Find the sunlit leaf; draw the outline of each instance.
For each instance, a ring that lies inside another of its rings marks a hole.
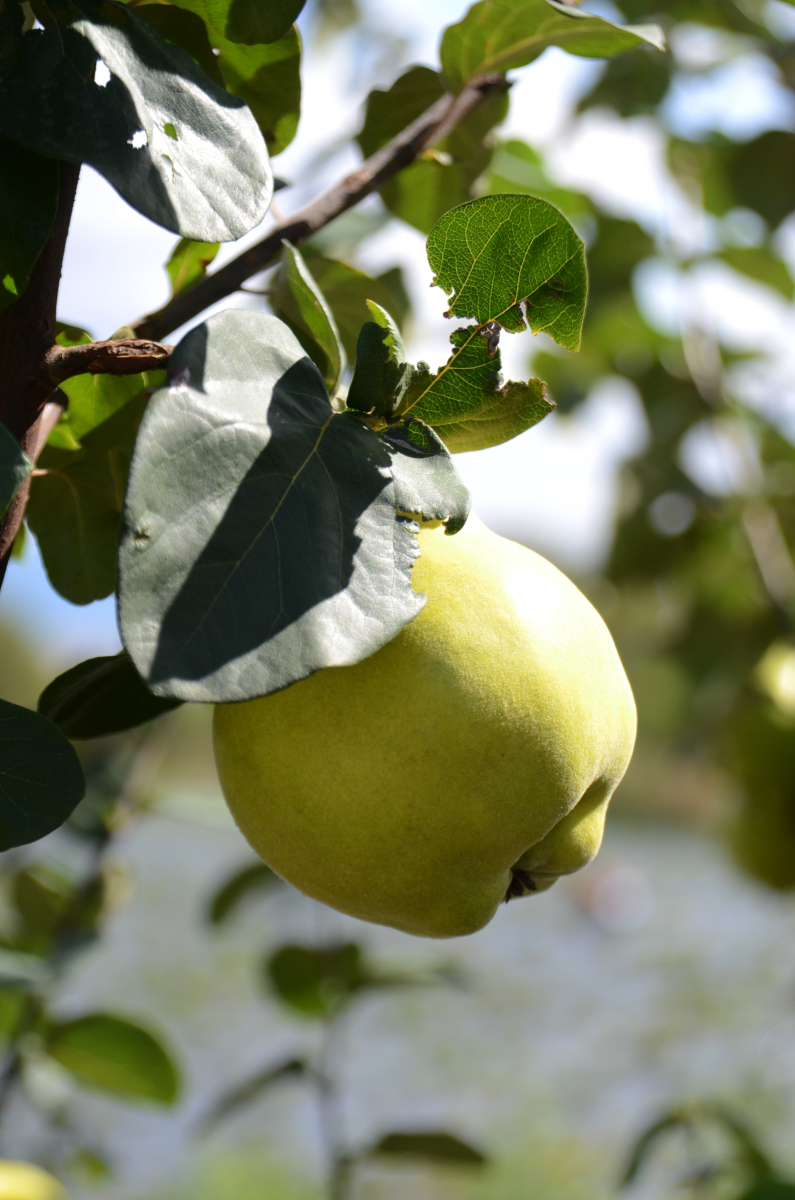
[[[215,892],[208,908],[208,919],[211,924],[218,925],[225,921],[248,896],[270,890],[281,882],[278,876],[263,862],[250,865],[235,873]]]
[[[180,702],[155,696],[145,686],[125,651],[115,656],[93,658],[76,665],[60,675],[47,686],[39,698],[38,711],[49,718],[72,740],[99,737],[129,729],[151,720],[178,706]]]
[[[305,0],[267,0],[267,4],[259,0],[180,0],[180,6],[200,16],[207,26],[209,32],[239,43],[250,45],[275,42],[285,36],[303,8]]]
[[[447,449],[432,429],[415,418],[409,417],[398,424],[387,427],[382,434],[392,450],[392,466],[395,485],[395,500],[399,511],[421,518],[425,521],[442,521],[445,525],[445,532],[452,535],[460,531],[469,516],[471,499],[453,464]]]
[[[291,329],[306,352],[318,366],[330,395],[334,397],[346,364],[346,358],[332,313],[298,250],[284,240],[281,263],[274,282],[275,290],[270,302],[274,313]]]
[[[218,62],[227,90],[242,99],[249,107],[260,129],[271,156],[277,156],[290,144],[297,130],[301,105],[301,44],[297,29],[292,29],[276,42],[260,45],[241,45],[231,40],[215,37],[212,42],[219,51]]]
[[[208,266],[215,258],[221,243],[204,243],[182,238],[175,248],[165,267],[171,281],[172,295],[177,295],[205,276]],[[167,6],[156,6],[165,9]]]
[[[0,517],[4,514],[15,494],[33,468],[33,464],[21,449],[17,441],[4,425],[0,424]]]
[[[428,1131],[397,1132],[384,1135],[368,1153],[372,1156],[388,1156],[421,1159],[428,1162],[443,1164],[466,1164],[476,1166],[484,1165],[488,1160],[482,1152],[456,1136],[446,1132]]]
[[[179,1089],[179,1078],[176,1066],[160,1041],[147,1031],[136,1025],[112,1015],[100,1013],[53,1025],[48,1032],[47,1052],[65,1067],[82,1083],[130,1100],[144,1100],[170,1106],[177,1101]]]
[[[26,291],[31,271],[45,244],[56,213],[59,191],[59,171],[57,162],[16,144],[5,137],[0,137],[0,310],[12,304]]]
[[[38,840],[63,824],[84,794],[85,784],[82,768],[71,744],[56,726],[46,718],[25,708],[0,700],[0,850]]]
[[[468,11],[462,20],[444,30],[440,53],[443,72],[452,88],[457,89],[470,80],[487,73],[503,72],[530,64],[550,46],[557,46],[576,56],[607,58],[647,42],[661,49],[664,45],[662,30],[656,25],[620,27],[605,19],[571,6],[551,0],[479,0]]]
[[[71,5],[56,10],[46,27],[19,35],[15,53],[7,58],[0,73],[0,104],[4,113],[4,133],[41,154],[76,162],[88,162],[104,175],[133,207],[164,227],[189,238],[210,242],[234,240],[258,224],[267,210],[273,188],[265,145],[253,117],[242,101],[215,85],[182,49],[164,39],[132,10],[114,0],[72,0]]]
[[[220,313],[190,332],[171,356],[170,385],[153,396],[139,434],[128,489],[120,554],[120,619],[126,646],[145,681],[159,695],[221,703],[267,694],[324,666],[358,662],[385,644],[418,612],[424,601],[411,588],[410,568],[417,550],[405,520],[396,516],[388,447],[350,413],[334,414],[320,374],[287,327],[273,316],[242,310]]]

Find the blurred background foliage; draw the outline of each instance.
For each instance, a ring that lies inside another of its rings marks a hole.
[[[350,357],[370,297],[387,306],[412,340],[414,289],[399,261],[372,267],[367,245],[404,225],[425,233],[444,210],[472,196],[507,191],[541,195],[560,207],[586,239],[591,289],[581,353],[567,354],[539,335],[531,364],[572,428],[594,395],[630,397],[641,446],[620,468],[612,544],[602,567],[579,580],[614,633],[639,705],[636,757],[614,801],[606,848],[592,868],[534,904],[510,906],[483,935],[441,948],[365,927],[309,904],[252,861],[219,806],[205,709],[188,705],[144,731],[83,746],[89,793],[65,829],[40,845],[5,854],[0,872],[0,1153],[27,1156],[62,1176],[75,1196],[302,1200],[327,1195],[478,1200],[592,1200],[620,1193],[656,1200],[680,1195],[707,1200],[790,1200],[795,1169],[790,1130],[795,1114],[795,960],[792,953],[795,871],[795,360],[774,337],[751,346],[727,330],[743,324],[743,296],[791,316],[795,275],[795,8],[775,0],[594,0],[593,10],[626,22],[659,21],[670,49],[629,53],[583,76],[561,135],[572,142],[594,116],[642,133],[666,167],[658,218],[633,219],[598,186],[577,190],[543,140],[499,132],[511,96],[500,94],[360,211],[344,216],[307,247],[306,260],[334,315]],[[434,69],[409,62],[384,0],[314,0],[300,20],[309,63],[351,54],[370,82],[360,123],[314,161],[319,174],[344,142],[369,154],[435,100],[442,86]],[[57,665],[7,622],[0,629],[0,696],[32,707]],[[758,78],[770,89],[766,111],[740,129],[721,118],[732,81],[747,101]],[[171,281],[198,278],[214,256],[180,244],[171,258]],[[712,87],[718,99],[701,126],[683,113]],[[715,319],[714,280],[734,320]],[[267,305],[270,277],[255,284]],[[289,212],[289,185],[276,201]]]

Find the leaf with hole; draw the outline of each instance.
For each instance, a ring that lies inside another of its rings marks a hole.
[[[67,1022],[53,1024],[48,1031],[46,1046],[48,1053],[71,1072],[80,1083],[129,1100],[142,1100],[169,1106],[174,1104],[178,1098],[180,1083],[177,1069],[171,1057],[160,1041],[145,1029],[111,1014],[97,1013]]]
[[[76,665],[55,678],[43,691],[38,702],[38,711],[50,719],[71,739],[87,739],[104,736],[137,727],[178,706],[180,702],[155,696],[145,686],[125,651],[117,655],[92,658]]]
[[[318,366],[330,395],[334,396],[346,365],[346,358],[332,313],[298,250],[285,240],[283,246],[281,262],[274,281],[275,291],[271,298],[271,305],[275,314],[290,328],[306,352]]]
[[[452,535],[460,531],[468,518],[471,506],[470,494],[458,475],[447,449],[433,429],[413,417],[408,417],[398,424],[387,427],[381,434],[392,452],[392,467],[395,486],[395,500],[398,510],[428,522],[443,522],[446,533]]]
[[[488,1160],[482,1152],[456,1136],[442,1131],[418,1131],[416,1132],[397,1132],[384,1135],[372,1148],[368,1153],[371,1157],[388,1156],[421,1159],[427,1162],[439,1164],[463,1164],[475,1166],[484,1165]]]
[[[460,21],[444,30],[440,50],[442,69],[453,91],[483,74],[500,73],[528,65],[551,46],[556,46],[576,56],[608,58],[646,43],[664,49],[663,31],[656,25],[620,26],[593,14],[554,0],[478,0]]]
[[[221,243],[207,243],[192,241],[188,239],[181,239],[178,243],[165,266],[171,283],[172,296],[177,295],[205,276],[209,265],[214,261]]]
[[[119,556],[120,621],[126,647],[147,685],[158,695],[223,703],[268,694],[323,667],[359,662],[387,643],[418,613],[425,600],[412,590],[410,572],[417,550],[407,522],[396,515],[390,457],[385,443],[350,413],[334,414],[321,375],[286,325],[273,316],[239,309],[214,315],[184,338],[171,357],[169,385],[152,397],[138,436],[126,500]]]
[[[59,172],[58,163],[0,136],[0,310],[14,304],[27,289],[31,272],[46,242],[56,213],[59,191]]]
[[[20,447],[17,441],[4,425],[0,424],[0,517],[4,514],[19,488],[33,469],[33,464]]]
[[[219,925],[230,917],[247,897],[270,890],[282,881],[265,863],[259,862],[248,866],[233,874],[214,894],[208,908],[208,920],[210,924]]]
[[[85,781],[81,765],[73,748],[61,731],[48,719],[23,707],[0,700],[0,851],[36,841],[63,824],[84,795]]]
[[[301,106],[301,44],[297,29],[292,29],[278,41],[261,45],[241,45],[231,40],[214,37],[213,44],[219,51],[218,62],[226,88],[248,105],[260,129],[271,156],[279,155],[292,141],[297,130]]]
[[[4,133],[33,150],[74,163],[87,162],[107,178],[129,204],[160,225],[185,237],[208,242],[234,240],[258,225],[267,211],[273,190],[266,148],[253,116],[243,102],[212,82],[181,48],[165,40],[133,10],[112,0],[74,0],[67,6],[57,9],[45,29],[28,31],[0,69],[0,106],[4,113]]]

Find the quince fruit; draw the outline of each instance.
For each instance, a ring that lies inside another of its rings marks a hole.
[[[421,527],[412,584],[428,595],[424,610],[385,647],[355,666],[325,669],[275,694],[215,708],[214,743],[221,784],[234,818],[250,844],[274,871],[304,892],[345,913],[423,936],[448,937],[472,933],[488,923],[502,900],[547,889],[560,877],[587,865],[600,846],[607,805],[629,762],[637,722],[632,694],[610,634],[594,608],[561,572],[532,551],[492,533],[474,515],[455,537],[440,528]]]
[[[54,1177],[39,1167],[25,1161],[0,1160],[0,1200],[68,1200],[66,1191]]]

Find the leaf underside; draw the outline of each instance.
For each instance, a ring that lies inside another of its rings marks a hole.
[[[76,665],[60,675],[47,686],[39,698],[38,711],[54,722],[68,738],[85,739],[104,736],[133,728],[157,717],[179,705],[179,701],[154,696],[145,686],[125,651],[118,655],[94,658]]]
[[[187,700],[225,702],[267,694],[323,667],[358,662],[391,640],[420,610],[425,600],[411,589],[410,568],[418,551],[407,521],[397,516],[387,445],[350,414],[334,414],[320,375],[289,330],[275,317],[248,311],[228,311],[214,316],[187,335],[172,357],[170,385],[153,396],[141,427],[130,474],[119,556],[120,620],[126,647],[145,682],[156,694]]]
[[[0,850],[35,841],[56,829],[66,820],[83,796],[86,786],[82,769],[72,746],[60,730],[47,718],[22,707],[0,700]]]
[[[4,114],[4,133],[33,150],[72,162],[87,162],[103,174],[132,206],[163,227],[189,238],[207,242],[235,240],[257,225],[266,213],[273,191],[266,147],[253,116],[241,100],[214,84],[182,49],[164,39],[131,9],[112,0],[72,0],[68,8],[56,10],[46,28],[17,37],[16,52],[0,76],[0,105]],[[111,74],[108,82],[94,82],[99,59]]]

